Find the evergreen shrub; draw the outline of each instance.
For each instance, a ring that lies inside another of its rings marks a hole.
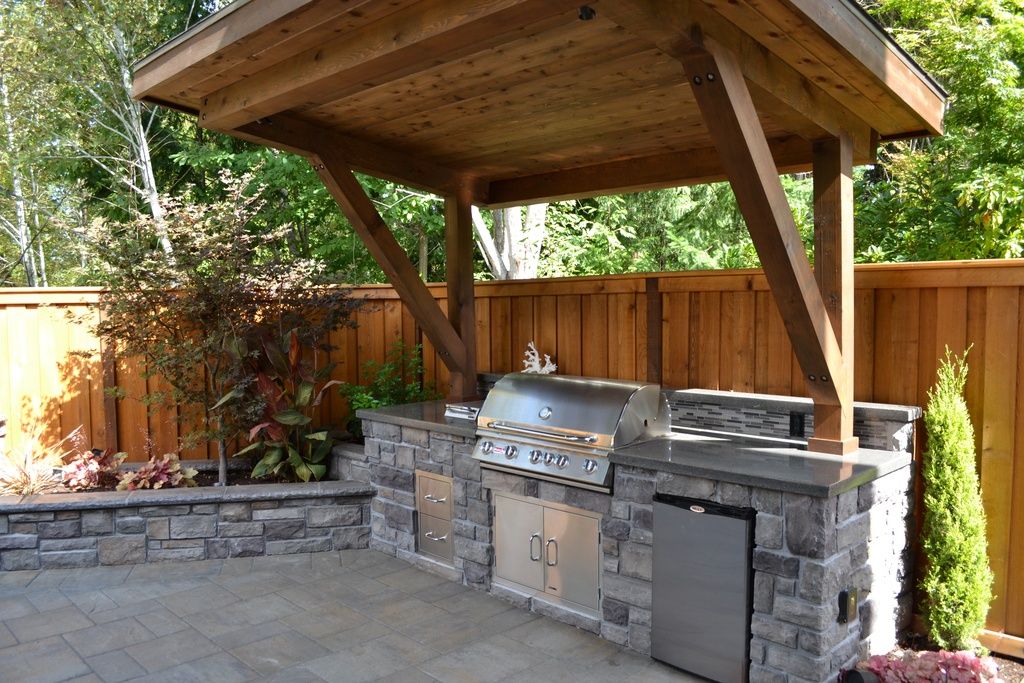
[[[977,637],[984,625],[992,594],[993,579],[987,556],[986,524],[975,461],[974,433],[963,392],[967,375],[966,354],[961,357],[953,356],[948,349],[938,371],[938,382],[929,391],[924,418],[928,442],[923,464],[924,510],[922,544],[926,570],[920,585],[924,595],[924,614],[929,638],[943,649],[979,649]]]

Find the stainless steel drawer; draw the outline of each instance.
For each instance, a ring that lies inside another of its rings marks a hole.
[[[438,519],[451,520],[453,509],[452,483],[451,479],[430,473],[417,471],[416,476],[416,492],[417,510],[421,513]]]
[[[451,522],[420,513],[418,517],[418,531],[417,536],[418,548],[420,552],[451,562],[453,555],[453,540],[451,532]]]

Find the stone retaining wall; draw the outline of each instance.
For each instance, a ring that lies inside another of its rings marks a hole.
[[[0,498],[0,570],[13,570],[84,567],[300,553],[368,547],[372,487],[348,482],[322,482],[307,484],[254,485],[224,488],[49,495],[33,497],[29,503],[10,497]]]

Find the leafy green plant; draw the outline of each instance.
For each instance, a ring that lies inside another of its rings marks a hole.
[[[194,478],[198,471],[189,467],[183,467],[177,455],[173,453],[167,453],[161,456],[151,456],[148,462],[144,464],[136,470],[125,472],[117,486],[117,490],[157,489],[183,487],[193,487],[197,485]]]
[[[251,354],[242,349],[237,350],[250,360],[256,380],[249,390],[254,392],[262,403],[261,421],[249,430],[249,439],[254,442],[236,455],[259,451],[262,455],[251,475],[258,478],[272,475],[305,481],[322,479],[327,469],[325,461],[333,443],[327,430],[313,430],[310,426],[313,420],[312,411],[319,406],[327,389],[342,383],[328,379],[335,364],[328,364],[318,368],[303,357],[308,356],[316,357],[315,349],[304,348],[297,330],[292,330],[282,337],[268,336],[261,340],[259,353]],[[219,402],[218,406],[243,397],[240,386]]]
[[[977,637],[984,625],[992,595],[992,575],[987,556],[986,523],[975,462],[974,432],[963,393],[968,369],[965,357],[955,357],[948,351],[938,370],[938,381],[928,394],[928,402],[924,418],[929,443],[923,461],[924,509],[922,544],[926,564],[925,573],[920,586],[925,595],[924,612],[930,638],[941,647],[947,649],[979,649]]]
[[[431,382],[424,382],[424,372],[421,345],[408,346],[400,340],[393,343],[387,352],[383,363],[371,360],[363,363],[363,376],[367,378],[363,385],[343,384],[340,390],[341,395],[349,400],[350,412],[348,430],[356,437],[362,436],[360,419],[354,413],[361,409],[370,409],[438,399],[441,395]]]

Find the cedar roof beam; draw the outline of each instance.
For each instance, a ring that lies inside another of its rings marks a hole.
[[[564,12],[578,5],[578,0],[425,0],[395,12],[357,31],[296,55],[247,78],[212,93],[206,98],[200,116],[200,126],[226,131],[285,110],[334,101],[347,95],[431,68],[441,61],[456,59],[553,26],[565,20]]]
[[[442,360],[453,374],[465,373],[468,356],[466,346],[433,297],[403,249],[398,243],[353,173],[350,165],[340,149],[325,146],[318,149],[311,160],[321,179],[368,249],[383,270],[389,281],[438,352]]]
[[[618,0],[598,7],[600,13],[633,34],[648,41],[670,56],[681,60],[696,49],[705,37],[721,45],[728,45],[737,55],[743,76],[755,86],[759,97],[765,92],[833,137],[846,130],[857,141],[859,156],[865,156],[863,150],[873,138],[871,125],[835,100],[812,81],[787,64],[746,33],[698,0]],[[880,128],[884,122],[876,122]]]
[[[591,196],[625,193],[722,181],[727,179],[717,148],[711,147],[679,152],[674,152],[572,168],[554,172],[491,181],[487,194],[487,206],[491,208],[555,201]],[[791,136],[768,141],[777,173],[781,174],[811,170],[812,144],[799,137]]]
[[[778,309],[783,319],[795,353],[807,380],[807,386],[816,405],[840,406],[848,399],[852,405],[852,381],[843,362],[842,352],[808,259],[737,58],[727,50],[712,43],[702,46],[691,42],[681,60],[702,116],[717,149],[756,248]]]
[[[468,188],[461,188],[445,198],[447,308],[449,321],[464,343],[467,357],[459,373],[452,373],[450,388],[448,396],[450,400],[459,401],[478,398],[476,367],[476,329],[473,254],[474,247],[472,217],[472,194]]]
[[[315,149],[329,148],[345,150],[346,162],[356,171],[441,195],[447,194],[466,185],[466,177],[458,171],[395,149],[331,131],[291,116],[280,115],[243,126],[229,133],[236,137],[310,158],[316,154]],[[483,198],[484,188],[473,186],[474,200],[478,201]]]
[[[858,440],[853,434],[854,294],[854,231],[853,146],[849,136],[843,136],[817,142],[814,146],[813,182],[815,242],[815,256],[814,275],[842,354],[842,368],[849,391],[839,395],[839,405],[815,404],[814,436],[808,445],[813,450],[844,454],[857,449]]]

